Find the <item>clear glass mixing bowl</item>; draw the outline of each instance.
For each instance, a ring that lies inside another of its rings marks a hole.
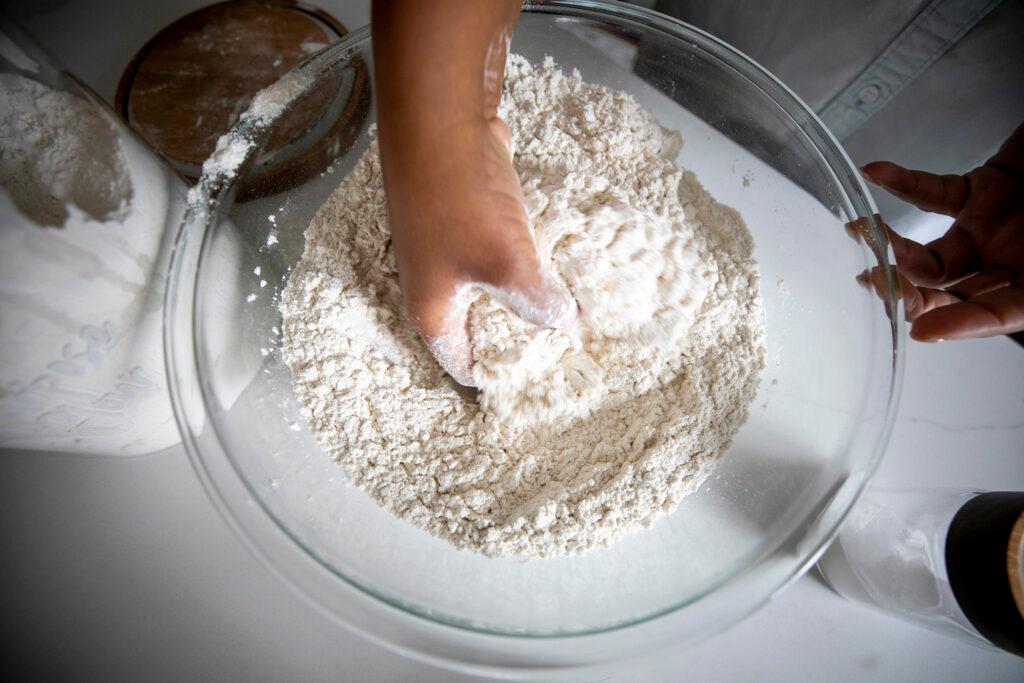
[[[294,104],[309,125],[292,142],[265,155],[262,148],[288,117],[242,119],[232,139],[253,143],[236,179],[209,167],[196,188],[177,243],[167,297],[166,336],[170,386],[184,442],[205,485],[229,523],[301,593],[364,635],[409,653],[471,668],[526,667],[535,672],[589,664],[702,638],[749,614],[813,563],[872,474],[884,449],[896,406],[902,354],[901,309],[891,290],[885,303],[858,285],[854,276],[873,265],[890,272],[873,205],[856,169],[821,123],[789,90],[748,58],[696,29],[640,8],[578,1],[526,5],[510,49],[537,62],[549,54],[565,69],[579,68],[585,80],[627,91],[686,139],[678,163],[695,171],[717,199],[741,211],[755,239],[768,326],[766,370],[748,421],[713,476],[671,515],[645,531],[587,555],[524,562],[463,552],[394,517],[346,481],[343,470],[321,451],[298,412],[288,372],[278,353],[278,294],[303,250],[303,229],[368,144],[374,112],[370,37],[364,28],[320,53],[299,69],[311,82]],[[843,225],[862,218],[860,242]]]

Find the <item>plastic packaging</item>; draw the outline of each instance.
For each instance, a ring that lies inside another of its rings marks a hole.
[[[1020,573],[1006,562],[1014,519],[1024,519],[1024,493],[985,493],[974,490],[872,489],[866,493],[848,517],[837,538],[817,566],[830,585],[843,596],[937,631],[953,635],[975,644],[990,647],[994,643],[1012,652],[1024,642],[1024,627],[1015,639],[1004,637],[1000,632],[1024,626],[1010,586],[1021,581]]]
[[[34,145],[33,154],[59,153],[69,164],[81,164],[81,173],[111,172],[119,204],[116,211],[98,215],[86,202],[68,200],[68,178],[74,181],[79,166],[52,165],[61,171],[56,181],[27,167],[24,174],[6,171],[3,191],[0,191],[0,446],[106,455],[133,455],[155,452],[180,441],[166,386],[162,336],[163,295],[172,244],[185,205],[186,184],[100,101],[8,24],[0,24],[0,85],[7,101],[4,121],[11,127],[0,132],[0,145]],[[21,117],[61,115],[49,109],[31,110],[25,92],[66,93],[60,100],[74,105],[75,111],[88,112],[102,139],[74,140],[68,136],[83,135],[84,126],[53,127],[52,121],[38,130],[55,132],[28,141],[15,137],[21,130],[36,130],[31,119]],[[42,221],[32,202],[38,205],[39,192],[52,191],[58,217]],[[68,150],[100,150],[112,162],[97,165],[95,159]],[[36,194],[25,199],[26,182],[33,183]],[[21,93],[20,104],[8,95],[16,89]]]

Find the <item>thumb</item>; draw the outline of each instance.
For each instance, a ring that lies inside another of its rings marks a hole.
[[[460,316],[456,316],[443,328],[435,335],[423,335],[429,349],[442,368],[458,383],[464,386],[473,387],[473,381],[472,368],[473,364],[471,339],[466,323],[465,312]]]
[[[545,269],[538,266],[531,272],[527,271],[523,276],[506,280],[500,285],[489,283],[482,284],[481,288],[494,298],[510,308],[523,319],[540,327],[550,327],[565,329],[572,326],[576,321],[578,313],[578,306],[571,293],[565,285]]]
[[[409,317],[424,339],[428,348],[439,364],[456,382],[465,386],[473,386],[472,367],[473,363],[471,339],[467,322],[470,294],[466,287],[455,287],[449,290],[418,292],[406,297],[406,305]]]

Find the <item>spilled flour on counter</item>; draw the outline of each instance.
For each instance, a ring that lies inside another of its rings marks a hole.
[[[305,251],[282,296],[283,348],[302,410],[320,444],[344,466],[351,479],[391,512],[458,546],[491,555],[545,556],[583,552],[650,525],[697,488],[723,456],[755,396],[764,358],[764,325],[752,241],[738,213],[718,203],[674,162],[682,143],[679,134],[664,129],[630,96],[566,75],[549,59],[539,67],[513,55],[509,60],[500,114],[512,130],[516,164],[541,260],[571,289],[580,307],[579,323],[571,330],[537,329],[482,292],[469,310],[479,400],[464,400],[405,318],[391,245],[376,141],[315,216],[307,230]]]

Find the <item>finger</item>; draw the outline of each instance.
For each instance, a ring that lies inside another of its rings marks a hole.
[[[880,247],[879,243],[879,239],[876,239],[876,232],[873,228],[873,221],[865,217],[859,217],[844,224],[847,235],[856,242],[865,244],[872,252],[877,260],[881,260],[881,256],[884,246]],[[881,225],[883,231],[892,232],[877,213],[873,217],[874,222]],[[883,235],[882,239],[884,242],[885,236]]]
[[[914,321],[910,336],[921,341],[931,341],[983,337],[1007,334],[1024,330],[1024,284],[1013,284],[985,293],[963,302],[937,308],[922,315]]]
[[[867,218],[859,217],[844,224],[845,231],[850,238],[859,243],[868,238],[870,234],[870,224]]]
[[[425,340],[428,348],[443,369],[457,382],[465,386],[473,386],[472,366],[473,362],[471,337],[468,326],[467,315],[471,296],[464,286],[452,293],[428,293],[410,298],[406,303],[410,318]]]
[[[897,286],[896,296],[904,302],[904,318],[909,322],[926,313],[939,307],[961,302],[959,298],[954,295],[942,290],[915,286],[908,278],[897,273]],[[861,273],[856,279],[863,285],[870,286],[883,301],[887,301],[889,293],[888,284],[884,270],[880,267],[875,267]]]
[[[570,327],[575,323],[578,313],[577,303],[566,286],[545,270],[535,266],[518,269],[516,273],[503,277],[494,282],[483,284],[482,288],[493,297],[510,308],[525,320],[541,327],[553,327],[563,329]]]
[[[946,289],[946,291],[954,294],[962,300],[967,300],[1004,286],[1016,280],[1015,274],[1003,269],[988,269],[965,279]]]
[[[472,370],[473,362],[471,338],[465,320],[460,324],[455,324],[437,336],[425,336],[428,347],[439,364],[455,381],[464,386],[474,386]]]
[[[956,216],[964,206],[969,192],[969,183],[963,176],[953,175],[937,175],[923,171],[909,170],[891,162],[877,161],[862,166],[861,171],[869,181],[885,189],[896,196],[926,211]]]
[[[876,219],[881,223],[884,233],[882,246],[877,239],[871,223],[867,218],[859,218],[845,224],[846,233],[856,241],[861,242],[870,248],[876,259],[881,260],[884,249],[884,239],[892,248],[898,269],[916,283],[932,286],[941,286],[952,280],[959,279],[968,273],[946,274],[947,262],[953,263],[955,269],[962,269],[960,264],[963,259],[954,254],[949,254],[950,249],[943,242],[933,243],[926,246],[902,236],[886,224],[876,215]],[[938,251],[932,252],[933,246]]]
[[[888,234],[899,270],[917,284],[932,287],[940,287],[961,279],[975,272],[980,264],[974,239],[960,224],[955,223],[945,235],[925,245],[901,236],[890,228]]]

